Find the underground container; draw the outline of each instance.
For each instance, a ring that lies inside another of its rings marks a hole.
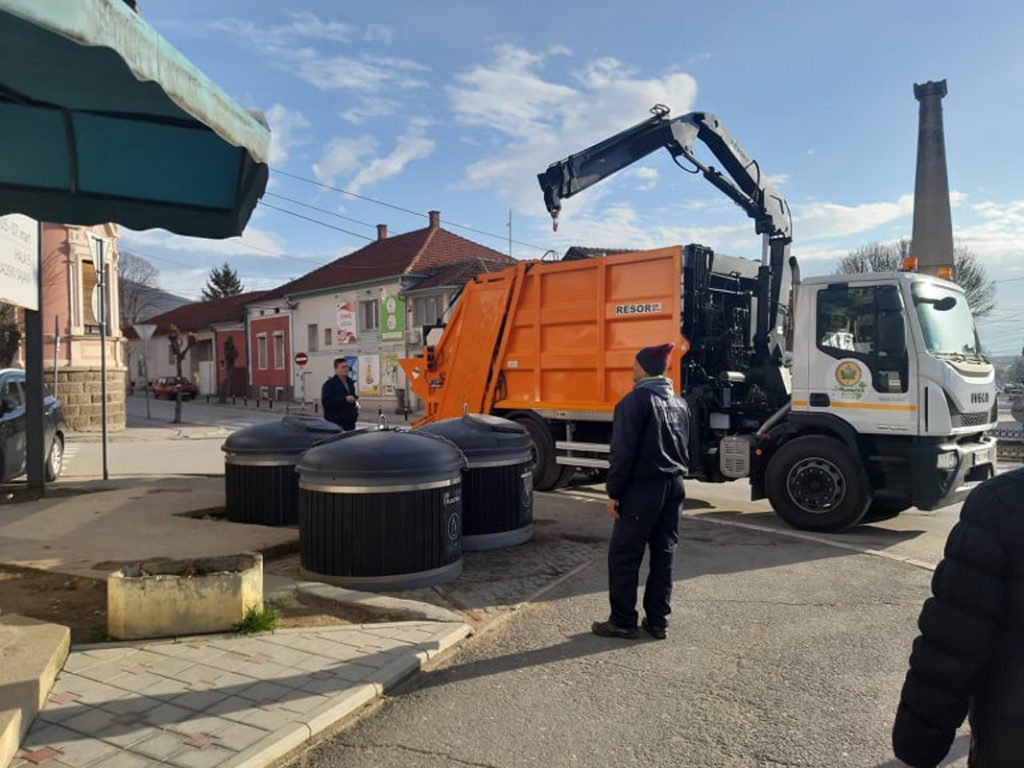
[[[384,429],[350,431],[307,451],[298,464],[299,491],[300,564],[303,575],[316,580],[357,589],[379,590],[417,588],[456,578],[462,570],[461,529],[462,506],[461,481],[465,460],[457,447],[440,437],[398,429]]]
[[[526,429],[513,421],[488,415],[467,414],[460,418],[448,419],[422,427],[420,433],[439,435],[454,443],[466,457],[467,465],[463,478],[463,549],[468,550],[493,549],[521,544],[531,539],[533,534],[532,441]]]
[[[295,525],[298,521],[298,478],[294,470],[301,454],[323,439],[340,434],[340,427],[323,419],[309,416],[288,416],[278,421],[263,423],[240,429],[229,436],[222,447],[225,457],[225,487],[227,518],[233,522],[276,526]]]

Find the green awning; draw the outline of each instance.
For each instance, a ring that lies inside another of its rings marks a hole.
[[[39,220],[86,225],[113,221],[133,229],[164,228],[180,234],[213,239],[241,234],[268,180],[269,129],[261,114],[243,110],[121,0],[0,0],[0,213],[23,213]]]

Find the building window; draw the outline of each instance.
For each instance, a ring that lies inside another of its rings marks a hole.
[[[417,327],[436,324],[441,318],[441,310],[442,304],[441,297],[434,297],[418,298],[413,303],[413,324]]]
[[[257,365],[258,369],[265,370],[267,369],[267,335],[264,333],[257,335]]]
[[[379,299],[373,299],[359,302],[359,330],[364,332],[369,331],[376,331],[379,327]]]
[[[324,328],[324,347],[330,347],[332,343],[332,332],[331,328]]]
[[[273,334],[274,368],[282,371],[285,367],[285,345],[283,332],[278,331]]]
[[[316,352],[319,348],[319,328],[317,324],[309,324],[307,327],[307,346],[309,352]]]
[[[280,401],[285,399],[284,391],[284,387],[276,386],[275,389],[275,393],[274,400]]]
[[[269,399],[269,388],[266,386],[261,386],[259,389],[259,397],[263,399]]]

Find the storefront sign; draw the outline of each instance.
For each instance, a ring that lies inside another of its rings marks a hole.
[[[380,304],[380,331],[382,340],[400,340],[404,339],[405,323],[405,311],[404,300],[397,296],[387,295],[382,297]]]
[[[358,339],[357,332],[357,320],[356,307],[354,302],[339,301],[336,306],[336,328],[337,344],[342,345],[356,343]]]

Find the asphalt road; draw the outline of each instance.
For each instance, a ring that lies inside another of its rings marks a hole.
[[[355,724],[290,762],[290,768],[497,766],[673,766],[894,768],[889,742],[891,723],[921,602],[929,592],[929,570],[870,555],[852,553],[814,542],[686,519],[682,528],[671,635],[667,642],[605,640],[589,635],[590,621],[606,617],[605,568],[600,561],[559,586],[544,599],[467,644],[439,668],[413,679]],[[964,766],[967,737],[959,736],[949,765]]]

